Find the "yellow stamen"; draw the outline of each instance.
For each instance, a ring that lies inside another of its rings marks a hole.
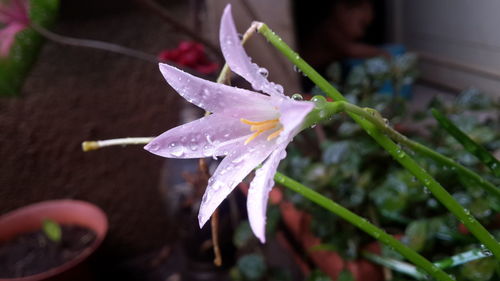
[[[261,121],[255,122],[257,121],[252,121],[242,118],[241,117],[240,121],[245,124],[250,125],[261,125],[269,123],[278,123],[279,121],[279,119],[277,119]]]
[[[285,128],[282,128],[274,132],[267,137],[268,142],[269,141],[275,138],[277,138],[284,129]]]
[[[247,144],[258,136],[266,130],[260,130],[258,131],[253,134],[246,140],[245,139],[244,145],[248,145]]]
[[[244,145],[248,144],[249,142],[253,140],[261,134],[269,130],[271,130],[275,128],[279,125],[279,119],[276,119],[261,121],[256,122],[241,118],[240,121],[245,124],[250,125],[250,130],[256,133],[254,133],[249,137],[245,140]],[[279,135],[283,129],[280,129],[270,134],[267,138],[267,140],[271,140],[279,136]]]
[[[255,131],[266,130],[272,129],[277,126],[278,122],[273,122],[269,121],[271,122],[265,124],[259,125],[252,125],[250,129],[251,131]]]

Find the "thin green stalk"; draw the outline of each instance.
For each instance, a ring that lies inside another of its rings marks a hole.
[[[317,192],[286,176],[278,172],[274,178],[276,182],[300,194],[313,202],[339,216],[347,221],[383,243],[391,247],[413,263],[433,277],[437,280],[445,280],[452,281],[453,279],[446,273],[434,265],[422,256],[405,245],[398,240],[381,229],[372,224],[365,219],[359,216]]]
[[[433,108],[431,111],[434,117],[441,127],[443,128],[460,143],[461,143],[466,150],[477,157],[479,160],[489,167],[495,176],[500,177],[500,162],[488,151],[482,146],[477,143],[461,130],[450,120],[443,114],[437,110]]]
[[[444,189],[430,174],[421,167],[395,143],[386,135],[382,132],[383,128],[378,129],[377,125],[354,113],[349,112],[349,115],[378,143],[388,152],[405,168],[411,173],[431,191],[435,197],[467,227],[475,237],[491,250],[497,259],[500,260],[500,245],[486,229]],[[323,78],[296,53],[278,36],[264,24],[260,22],[258,30],[261,34],[284,55],[293,63],[319,87],[329,96],[336,101],[347,101],[342,94]],[[373,111],[374,116],[377,111]]]

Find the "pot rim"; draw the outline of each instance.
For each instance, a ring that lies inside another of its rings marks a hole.
[[[0,278],[0,281],[32,281],[45,279],[56,275],[68,270],[80,263],[96,250],[102,242],[108,230],[108,222],[106,214],[97,206],[86,201],[67,199],[44,201],[28,205],[9,212],[0,216],[0,241],[6,241],[18,235],[23,233],[40,229],[44,219],[49,218],[59,223],[63,224],[67,223],[79,225],[93,230],[96,234],[96,238],[93,243],[74,258],[58,266],[43,272],[32,275],[16,278]]]

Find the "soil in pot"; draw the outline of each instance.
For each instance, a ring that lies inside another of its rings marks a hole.
[[[1,244],[0,245],[0,278],[14,278],[32,275],[52,269],[69,261],[76,257],[92,244],[96,238],[96,233],[90,229],[84,227],[73,225],[61,225],[61,240],[57,242],[51,241],[41,229],[37,231],[25,233]]]

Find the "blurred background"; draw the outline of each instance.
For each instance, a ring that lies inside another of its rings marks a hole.
[[[439,1],[357,0],[313,1],[289,0],[177,1],[157,0],[59,1],[42,0],[59,8],[52,11],[57,19],[37,22],[51,34],[40,36],[32,29],[18,36],[9,56],[0,59],[0,214],[40,201],[67,198],[88,201],[100,207],[108,216],[109,230],[103,243],[89,260],[83,280],[303,280],[355,280],[408,280],[371,265],[364,271],[366,260],[359,262],[362,246],[374,242],[365,237],[354,240],[355,248],[323,247],[320,251],[333,250],[341,254],[333,263],[320,264],[321,257],[308,254],[313,245],[347,245],[355,231],[296,198],[280,189],[268,213],[269,241],[263,246],[252,238],[246,220],[244,183],[221,207],[219,237],[223,254],[223,267],[214,267],[209,225],[199,231],[196,219],[197,208],[206,183],[196,161],[164,159],[145,152],[141,146],[115,147],[89,152],[82,152],[81,141],[126,137],[155,136],[179,124],[199,117],[203,112],[186,102],[166,83],[158,70],[157,61],[174,64],[196,75],[214,81],[223,64],[218,42],[219,20],[225,5],[231,2],[238,31],[243,33],[254,20],[265,22],[307,61],[352,100],[360,104],[377,108],[404,132],[460,158],[460,162],[486,173],[479,163],[465,153],[457,155],[451,148],[463,149],[437,129],[435,122],[424,121],[430,105],[453,115],[458,125],[494,153],[499,154],[500,38],[498,34],[500,1],[443,0]],[[439,250],[440,232],[425,235],[408,226],[412,221],[440,217],[445,213],[429,195],[421,192],[422,199],[408,191],[416,183],[394,164],[379,168],[389,157],[370,149],[364,136],[345,120],[336,119],[298,139],[282,168],[291,176],[329,191],[333,186],[340,187],[332,196],[360,213],[370,209],[369,217],[396,234],[414,235],[436,245],[417,249],[436,259],[474,246],[472,239],[460,237]],[[283,85],[287,94],[301,93],[306,98],[321,92],[261,36],[255,35],[245,47],[253,61],[269,70],[269,80]],[[456,180],[449,183],[466,205],[476,206],[476,216],[494,225],[499,203],[486,200],[484,193],[458,191],[467,184]],[[314,236],[306,239],[322,239],[324,243],[303,242],[286,213],[289,208],[309,211],[307,229],[312,220]],[[484,265],[457,272],[458,280],[499,280]],[[120,53],[72,44],[68,37],[106,42],[126,47],[128,51]],[[379,194],[406,194],[399,205]],[[314,229],[314,220],[331,222],[332,229]],[[441,167],[427,166],[435,174],[447,175]],[[233,77],[233,85],[248,86],[237,77]],[[478,115],[459,115],[470,110],[481,110]],[[318,148],[304,153],[310,142]],[[362,187],[362,194],[352,192],[353,187]],[[363,150],[353,156],[347,156],[352,150]],[[34,8],[41,0],[30,0]],[[485,274],[477,279],[477,269]]]

